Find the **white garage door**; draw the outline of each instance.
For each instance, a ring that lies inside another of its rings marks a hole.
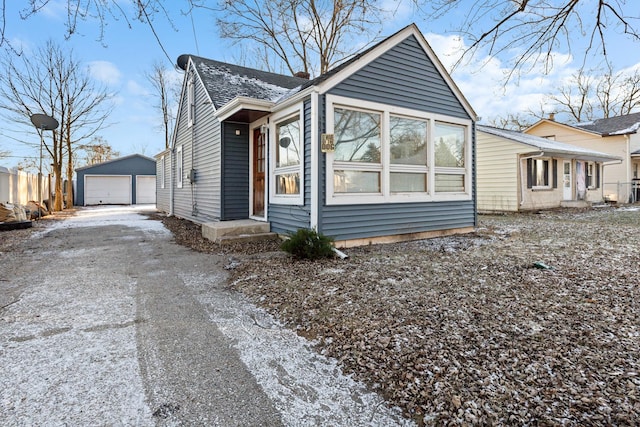
[[[136,204],[156,204],[156,176],[136,176]]]
[[[93,176],[85,175],[85,190],[84,205],[111,204],[131,204],[131,176]]]

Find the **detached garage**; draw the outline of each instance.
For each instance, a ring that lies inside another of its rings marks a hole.
[[[155,204],[156,198],[155,178],[156,166],[155,160],[138,154],[132,155],[76,169],[77,183],[76,205],[80,206],[114,204],[124,205],[135,204]]]

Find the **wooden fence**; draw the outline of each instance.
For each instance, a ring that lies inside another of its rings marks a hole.
[[[38,201],[38,175],[29,173],[15,169],[8,169],[0,166],[0,202],[6,202],[14,204],[25,205],[30,201]],[[48,177],[44,176],[42,180],[42,200],[48,200],[50,192],[49,190],[50,186]]]

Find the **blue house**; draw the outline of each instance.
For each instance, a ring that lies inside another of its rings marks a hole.
[[[157,208],[166,212],[208,226],[236,220],[250,220],[266,224],[274,232],[284,234],[303,228],[313,228],[334,238],[338,247],[404,240],[471,231],[476,224],[475,177],[475,113],[415,25],[410,25],[330,71],[312,80],[270,73],[189,55],[180,56],[177,63],[184,71],[184,83],[171,148],[157,155]]]

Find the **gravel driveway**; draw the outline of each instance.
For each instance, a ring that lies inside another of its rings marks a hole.
[[[3,426],[49,425],[145,425],[295,426],[412,425],[395,409],[388,409],[382,398],[343,373],[336,362],[314,352],[309,343],[277,322],[272,316],[246,301],[239,293],[226,288],[225,257],[195,252],[172,242],[172,236],[161,223],[144,216],[145,207],[100,207],[80,210],[77,215],[58,221],[42,221],[27,240],[18,246],[0,245],[0,287],[0,421]]]

